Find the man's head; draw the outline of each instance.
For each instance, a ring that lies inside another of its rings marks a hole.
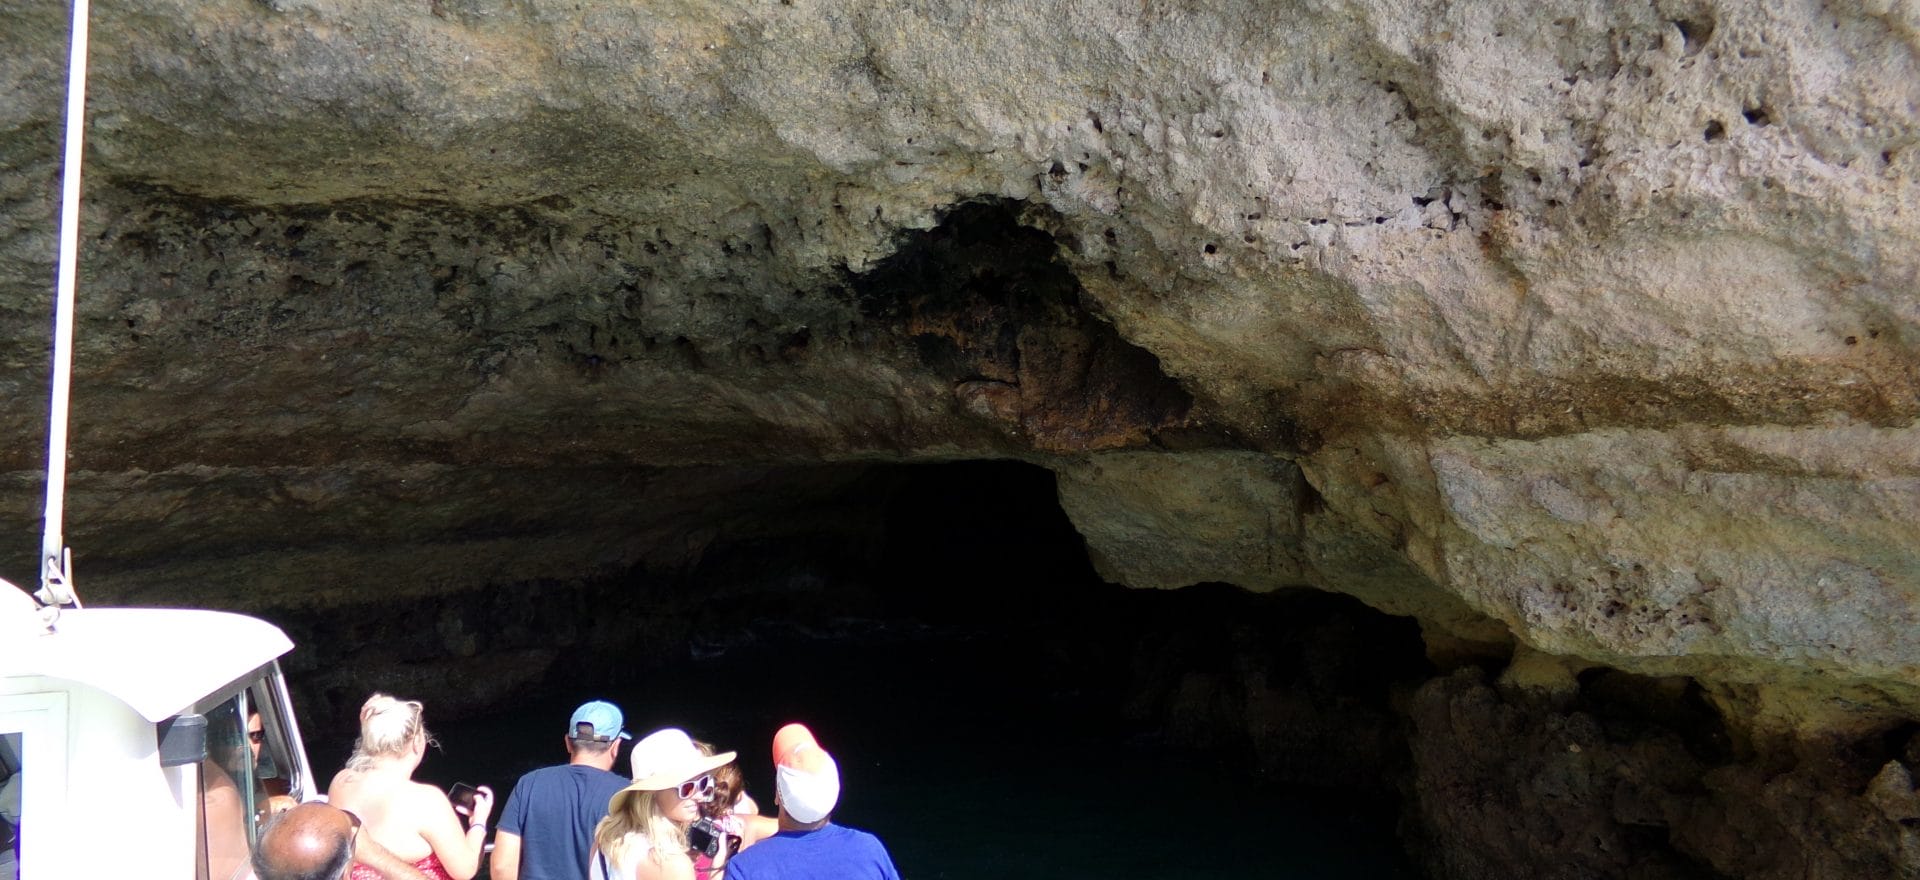
[[[360,825],[358,818],[350,813],[325,803],[310,803],[297,806],[276,815],[266,824],[252,855],[253,868],[259,880],[339,880],[346,876]]]
[[[583,704],[575,710],[570,720],[566,744],[573,763],[590,763],[609,770],[618,752],[618,742],[623,739],[632,739],[631,734],[623,729],[623,716],[620,709],[610,702],[595,700]]]
[[[840,780],[836,763],[830,754],[820,747],[805,725],[787,724],[774,736],[772,754],[776,769],[776,797],[783,817],[798,826],[809,827],[825,823],[836,805],[840,790]]]
[[[255,765],[259,764],[264,744],[264,728],[262,716],[258,711],[251,711],[248,716],[247,727],[247,735]]]

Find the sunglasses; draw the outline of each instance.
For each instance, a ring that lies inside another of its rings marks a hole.
[[[683,799],[689,799],[710,796],[715,789],[716,783],[713,776],[709,774],[681,783],[676,790],[677,795]]]
[[[262,744],[264,741],[264,731],[250,730],[247,734],[248,740],[253,744]]]

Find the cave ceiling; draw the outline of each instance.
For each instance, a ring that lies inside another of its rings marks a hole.
[[[1696,677],[1765,723],[1804,727],[1920,710],[1920,12],[1912,3],[1549,2],[668,2],[108,0],[93,10],[69,534],[93,595],[141,602],[336,595],[375,570],[424,593],[507,585],[551,571],[606,572],[692,553],[689,520],[769,467],[996,458],[1045,465],[1102,575],[1129,585],[1321,586],[1421,620],[1433,646],[1515,644],[1564,664]],[[66,35],[63,4],[8,1],[0,45],[0,368],[0,522],[28,560],[37,526]]]

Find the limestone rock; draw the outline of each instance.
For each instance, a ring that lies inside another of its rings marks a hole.
[[[1172,455],[1151,452],[1099,455],[1086,462],[1063,465],[1059,470],[1061,505],[1088,540],[1090,556],[1101,575],[1109,580],[1142,587],[1175,588],[1203,581],[1219,581],[1261,591],[1307,584],[1300,546],[1303,483],[1297,468],[1288,462],[1255,453],[1211,452]]]
[[[298,559],[375,569],[437,594],[522,583],[515,558],[586,572],[633,563],[657,534],[605,552],[558,535],[615,535],[623,504],[578,503],[541,491],[560,468],[591,503],[616,496],[587,473],[852,461],[1020,458],[1056,468],[1106,571],[1151,585],[1234,577],[1263,588],[1297,581],[1418,617],[1439,641],[1504,643],[1647,674],[1703,679],[1732,712],[1785,732],[1920,714],[1920,15],[1911,2],[959,3],[134,0],[95,10],[75,443],[75,535],[99,599],[139,596],[138,582],[193,583],[225,595],[316,587]],[[0,430],[4,533],[31,535],[50,278],[64,6],[14,2],[0,38]]]

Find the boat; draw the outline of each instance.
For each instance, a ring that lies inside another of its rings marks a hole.
[[[314,780],[279,661],[294,645],[278,627],[258,619],[220,611],[146,608],[62,608],[49,626],[44,606],[18,586],[0,583],[0,772],[19,801],[12,814],[20,879],[132,876],[221,879],[250,876],[245,861],[260,828],[275,804],[316,799],[322,791]]]
[[[152,877],[209,880],[249,877],[248,854],[269,814],[285,806],[323,796],[308,762],[280,661],[294,646],[282,630],[264,620],[210,609],[84,608],[72,583],[72,554],[63,539],[67,398],[70,382],[88,3],[74,0],[49,427],[47,503],[37,592],[0,580],[0,880],[58,880],[95,877]]]

